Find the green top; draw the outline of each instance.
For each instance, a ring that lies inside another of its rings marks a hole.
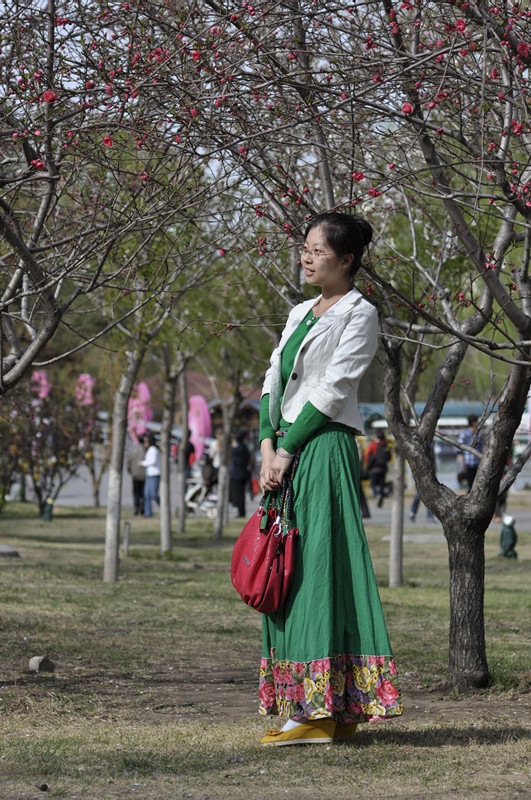
[[[325,424],[330,421],[331,417],[319,411],[309,400],[303,407],[295,422],[291,424],[282,419],[279,425],[281,429],[288,429],[286,435],[282,440],[281,447],[290,453],[295,453],[307,441],[309,437]],[[296,355],[304,338],[319,318],[314,316],[312,308],[307,315],[292,334],[282,351],[281,360],[281,373],[282,385],[284,388],[292,372]],[[276,430],[272,427],[269,417],[269,394],[262,396],[260,407],[260,441],[266,438],[272,439],[276,443]]]

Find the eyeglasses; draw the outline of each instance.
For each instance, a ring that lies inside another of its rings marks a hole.
[[[305,246],[301,250],[301,255],[305,257],[311,256],[317,260],[325,258],[330,254],[318,248],[311,249]]]

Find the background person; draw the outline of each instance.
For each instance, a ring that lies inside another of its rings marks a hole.
[[[384,502],[387,470],[391,455],[384,432],[378,430],[376,442],[376,446],[372,448],[368,456],[367,466],[370,476],[371,486],[374,497],[378,498],[377,504],[380,508]]]
[[[465,450],[457,454],[457,458],[460,472],[466,482],[468,493],[471,489],[479,466],[479,457]],[[479,423],[478,418],[474,413],[468,416],[468,426],[460,435],[458,439],[459,443],[474,447],[477,451],[482,452],[484,447],[482,435],[478,431],[478,427]]]
[[[132,447],[128,453],[126,461],[126,467],[128,472],[132,478],[133,502],[135,515],[142,515],[144,507],[144,489],[146,474],[141,462],[145,456],[146,448],[142,439]]]
[[[246,517],[245,504],[245,489],[250,477],[251,455],[246,443],[248,436],[247,431],[240,431],[236,436],[236,444],[232,450],[232,457],[230,469],[230,501],[237,509],[239,517]]]
[[[263,616],[263,646],[260,676],[260,712],[289,718],[282,730],[267,731],[261,742],[266,745],[327,742],[352,735],[357,723],[399,715],[403,713],[395,668],[360,512],[359,499],[359,463],[355,434],[363,428],[357,400],[359,382],[377,350],[378,325],[376,309],[352,286],[352,279],[361,265],[363,249],[372,239],[372,227],[363,218],[332,212],[316,216],[308,226],[301,258],[307,285],[321,287],[320,297],[299,304],[292,310],[265,377],[260,410],[261,468],[261,491],[278,489],[297,452],[301,451],[293,482],[293,523],[299,530],[295,577],[285,605],[273,614]]]
[[[146,471],[146,477],[144,489],[144,517],[153,517],[153,501],[160,505],[159,494],[160,470],[160,455],[156,443],[155,437],[151,434],[144,437],[144,442],[146,449],[144,459],[140,462]]]

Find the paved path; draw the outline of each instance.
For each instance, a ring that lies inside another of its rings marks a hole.
[[[64,486],[56,502],[57,505],[76,506],[74,505],[89,506],[93,505],[90,477],[87,471]],[[425,506],[420,504],[415,522],[408,520],[410,497],[406,497],[405,518],[406,535],[415,534],[413,541],[421,541],[417,536],[421,534],[431,541],[443,541],[442,526],[438,521],[428,523]],[[514,517],[516,530],[519,534],[525,531],[531,532],[531,490],[510,491],[508,503],[507,513]],[[368,497],[371,518],[364,520],[366,526],[377,525],[390,526],[392,499],[386,499],[382,508],[377,508],[376,502]],[[123,493],[122,506],[124,510],[132,510],[133,506],[131,477],[125,472],[123,482]],[[100,504],[105,507],[108,484],[106,473],[103,478],[100,494]],[[176,471],[174,467],[171,471],[171,486],[172,496],[176,497]],[[501,530],[501,524],[493,521],[488,529]],[[247,498],[247,509],[250,515],[253,509],[252,502]]]
[[[525,531],[531,532],[531,491],[520,491],[509,494],[507,509],[506,513],[515,519],[515,528],[518,534]],[[444,540],[442,532],[442,525],[436,520],[430,523],[427,519],[426,508],[420,503],[415,522],[408,520],[410,497],[406,497],[405,514],[405,526],[408,532],[434,537],[428,540]],[[392,500],[386,499],[382,508],[377,508],[376,502],[369,499],[371,518],[363,520],[366,526],[377,525],[390,525]],[[492,521],[489,526],[489,530],[501,531],[501,523]],[[414,541],[421,541],[415,537]]]

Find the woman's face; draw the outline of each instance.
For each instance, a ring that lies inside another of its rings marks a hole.
[[[352,258],[350,255],[338,256],[329,245],[324,234],[323,225],[310,229],[301,254],[301,260],[307,284],[321,287],[323,292],[334,293],[340,293],[350,288],[349,271]]]

